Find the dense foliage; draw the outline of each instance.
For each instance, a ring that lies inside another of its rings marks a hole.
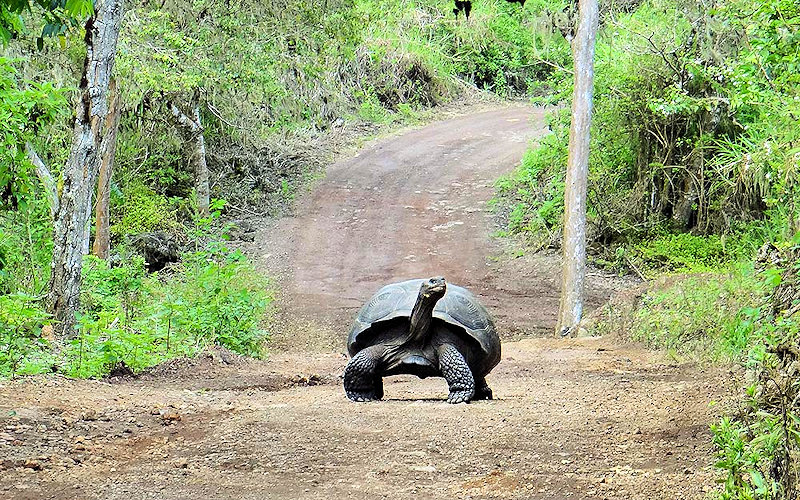
[[[264,342],[268,336],[261,324],[266,307],[271,301],[270,286],[238,252],[232,252],[219,245],[212,245],[204,250],[186,255],[179,266],[158,274],[147,274],[142,258],[134,258],[120,266],[111,267],[104,261],[89,256],[84,269],[85,291],[83,301],[84,311],[78,319],[78,334],[63,343],[49,335],[49,320],[37,297],[21,292],[0,296],[0,375],[29,374],[54,371],[77,377],[98,377],[115,370],[125,373],[136,372],[169,358],[192,355],[213,342],[240,353],[258,356],[264,352]]]
[[[257,205],[277,209],[298,183],[319,166],[331,143],[353,124],[384,124],[413,117],[417,111],[455,97],[471,85],[504,95],[525,93],[536,75],[529,48],[531,25],[510,5],[488,2],[477,5],[470,25],[454,22],[449,1],[419,4],[412,2],[372,1],[310,2],[303,0],[276,3],[244,1],[229,3],[198,1],[190,11],[182,3],[150,4],[129,11],[120,41],[119,74],[125,99],[120,149],[121,183],[144,178],[160,196],[185,198],[192,188],[180,139],[166,117],[165,103],[201,100],[214,196],[225,198],[234,206]]]
[[[800,132],[795,125],[800,112],[797,63],[800,52],[798,33],[800,14],[796,2],[739,0],[734,2],[668,2],[652,0],[632,10],[615,10],[613,5],[606,8],[597,45],[595,95],[589,194],[591,238],[604,249],[624,245],[639,265],[659,267],[664,264],[677,270],[697,270],[680,262],[663,262],[677,245],[685,247],[686,237],[673,235],[687,232],[699,238],[693,243],[703,255],[723,243],[719,260],[731,262],[757,248],[773,228],[784,228],[796,219],[795,190]],[[518,170],[498,185],[509,209],[509,231],[525,235],[537,245],[557,244],[563,204],[563,174],[567,151],[568,109],[563,109],[552,119],[554,133],[543,139],[541,146],[528,154]],[[556,71],[553,87],[563,90],[556,98],[568,97],[570,74]],[[613,260],[620,254],[604,254]]]
[[[601,3],[602,17],[596,56],[595,106],[588,196],[591,248],[595,262],[648,277],[689,273],[657,279],[635,303],[607,306],[598,332],[622,332],[629,338],[672,352],[675,357],[743,363],[751,380],[741,408],[729,412],[713,430],[723,477],[722,499],[795,499],[798,494],[800,423],[797,363],[800,356],[798,332],[797,243],[797,176],[800,159],[798,119],[800,115],[800,10],[797,3],[784,0],[713,2],[651,0],[631,3]],[[507,233],[519,235],[534,248],[558,246],[561,236],[569,119],[569,106],[559,106],[551,118],[551,134],[541,139],[513,174],[499,181],[497,206],[507,218]],[[570,62],[562,58],[557,38],[538,53],[555,68],[545,86],[556,91],[542,102],[568,103],[571,92]],[[561,7],[554,2],[542,6],[553,13]],[[753,262],[760,247],[765,251]]]

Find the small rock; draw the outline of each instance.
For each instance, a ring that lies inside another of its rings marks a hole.
[[[437,469],[433,466],[431,465],[427,465],[425,466],[412,466],[409,468],[413,471],[422,472],[436,472]]]
[[[52,324],[48,324],[43,326],[41,330],[41,337],[51,343],[55,342],[56,338],[54,332],[54,328]]]
[[[24,462],[23,467],[34,470],[41,470],[42,466],[40,462],[36,460],[29,459]]]
[[[183,420],[181,416],[175,409],[161,409],[159,413],[163,423],[167,424]]]

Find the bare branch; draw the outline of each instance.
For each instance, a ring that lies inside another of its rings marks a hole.
[[[168,102],[168,105],[174,119],[178,127],[184,131],[189,133],[189,135],[194,135],[203,131],[200,125],[187,115],[176,105],[172,102]]]
[[[57,184],[52,174],[36,152],[30,142],[26,142],[25,147],[26,153],[29,159],[34,166],[37,174],[45,189],[48,201],[50,205],[50,211],[51,217],[54,217],[59,207],[59,200]]]

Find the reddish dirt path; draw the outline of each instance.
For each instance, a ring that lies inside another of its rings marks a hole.
[[[443,276],[449,281],[472,289],[491,310],[504,337],[553,332],[558,305],[558,259],[533,255],[522,259],[502,259],[503,242],[490,238],[496,228],[487,203],[493,196],[495,180],[518,165],[531,140],[547,132],[543,109],[519,106],[494,110],[444,121],[394,137],[377,141],[352,158],[333,165],[310,193],[299,202],[296,216],[282,219],[259,235],[253,253],[262,255],[261,263],[271,276],[280,276],[283,293],[281,331],[277,332],[276,342],[283,347],[306,349],[340,349],[355,312],[378,288],[391,282],[420,277]],[[604,276],[589,276],[589,308],[605,301],[619,282]]]
[[[195,361],[176,361],[138,379],[104,382],[45,377],[0,382],[0,499],[68,498],[83,499],[393,499],[703,499],[714,482],[708,425],[715,417],[707,402],[725,397],[719,382],[725,374],[671,362],[659,354],[610,339],[527,338],[503,343],[503,360],[487,379],[498,399],[463,405],[446,405],[446,385],[442,380],[395,377],[387,380],[385,401],[355,404],[345,399],[339,379],[346,360],[340,353],[352,311],[381,284],[394,279],[440,273],[477,291],[494,313],[506,338],[550,330],[556,311],[558,263],[554,257],[497,258],[502,249],[488,237],[492,227],[484,206],[491,193],[491,180],[517,163],[528,139],[541,131],[540,111],[512,108],[447,121],[373,144],[355,158],[338,164],[298,206],[298,214],[263,232],[252,250],[264,255],[263,265],[280,275],[284,291],[275,349],[268,361],[245,360],[216,351]],[[591,304],[603,300],[621,283],[596,273],[590,283]]]

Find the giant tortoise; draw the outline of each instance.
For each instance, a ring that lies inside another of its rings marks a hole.
[[[458,403],[478,399],[492,399],[492,392],[484,378],[497,365],[501,356],[500,341],[492,319],[472,293],[461,287],[447,284],[443,277],[415,279],[384,286],[360,309],[348,338],[347,347],[351,358],[344,371],[344,387],[347,397],[354,401],[369,401],[383,398],[383,376],[409,374],[424,378],[430,376],[444,377],[449,386],[448,403]]]

